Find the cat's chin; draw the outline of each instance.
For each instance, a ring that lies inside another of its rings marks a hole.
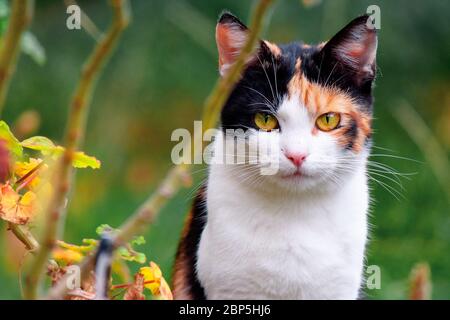
[[[280,172],[276,174],[269,176],[264,176],[263,178],[267,183],[264,187],[266,190],[271,188],[273,192],[290,193],[296,194],[307,193],[320,193],[332,191],[336,189],[336,184],[333,183],[323,178],[323,176],[300,172],[290,172],[286,173]]]

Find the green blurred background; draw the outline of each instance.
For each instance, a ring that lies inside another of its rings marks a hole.
[[[382,285],[380,290],[365,290],[369,299],[402,299],[407,297],[409,272],[416,262],[427,261],[432,269],[433,299],[450,299],[450,232],[448,162],[450,139],[450,34],[450,1],[397,1],[325,0],[319,1],[279,0],[271,14],[271,22],[266,28],[265,37],[275,42],[288,42],[299,38],[307,42],[319,42],[329,38],[351,19],[365,12],[368,5],[377,4],[381,9],[378,59],[379,73],[375,91],[375,145],[390,150],[374,149],[375,154],[387,153],[417,160],[413,161],[389,157],[372,158],[405,173],[418,173],[402,180],[404,190],[398,200],[376,183],[372,183],[372,194],[371,239],[368,249],[367,265],[380,265]],[[200,118],[203,102],[217,79],[217,59],[214,37],[215,20],[222,9],[229,9],[246,22],[253,2],[238,0],[150,0],[131,0],[133,21],[99,82],[92,104],[84,150],[102,160],[102,169],[94,171],[89,169],[78,172],[76,186],[71,199],[65,237],[68,242],[79,243],[82,238],[96,237],[95,228],[104,222],[117,227],[151,192],[170,166],[170,151],[174,144],[170,140],[171,131],[180,127],[192,129],[193,121]],[[47,62],[40,67],[27,56],[22,55],[12,83],[3,119],[12,124],[25,110],[37,110],[42,123],[37,133],[61,142],[70,98],[78,78],[81,65],[96,41],[83,30],[68,30],[65,25],[67,17],[63,1],[38,0],[31,30],[45,49]],[[159,218],[146,235],[147,243],[142,251],[159,264],[168,279],[182,224],[196,187],[204,178],[204,170],[196,172],[194,187],[181,193],[164,209]],[[0,299],[19,298],[18,271],[12,265],[14,253],[7,250],[5,224],[0,224]],[[110,21],[110,11],[105,0],[78,1],[81,7],[100,29],[104,30]],[[424,121],[418,124],[409,119],[410,112]],[[400,188],[390,180],[384,180],[395,188]]]

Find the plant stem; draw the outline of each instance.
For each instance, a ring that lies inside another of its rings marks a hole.
[[[13,223],[9,223],[8,225],[8,229],[10,229],[16,237],[18,239],[25,245],[26,249],[30,251],[31,253],[35,253],[39,248],[39,244],[37,241],[28,229],[27,227],[20,225],[15,224]]]
[[[20,51],[20,45],[23,32],[24,32],[32,19],[34,4],[34,0],[13,0],[12,3],[11,13],[7,29],[2,41],[2,44],[0,50],[0,117],[4,106],[11,78],[16,68],[17,58]]]
[[[157,189],[125,222],[119,229],[119,233],[116,237],[114,243],[114,248],[117,248],[129,241],[136,235],[141,233],[150,226],[163,206],[173,197],[186,182],[189,177],[190,166],[183,164],[172,167]],[[223,105],[230,94],[242,71],[258,40],[258,37],[263,24],[264,16],[273,0],[260,0],[252,14],[252,21],[248,39],[237,60],[228,73],[217,82],[212,92],[204,104],[203,125],[204,130],[213,127],[217,122]],[[67,292],[66,284],[66,279],[64,276],[50,291],[46,299],[63,299]],[[80,265],[82,277],[86,277],[93,265],[94,261],[94,256],[92,255],[85,258]]]
[[[77,150],[82,141],[84,136],[88,111],[93,92],[97,81],[108,59],[115,47],[122,32],[129,23],[129,19],[128,4],[127,0],[109,0],[110,4],[113,10],[113,19],[111,27],[105,36],[96,46],[84,66],[81,75],[79,82],[72,99],[67,124],[65,136],[65,151],[60,161],[59,161],[57,170],[53,179],[53,183],[55,190],[49,203],[47,214],[47,220],[44,227],[43,237],[40,242],[41,247],[31,265],[31,268],[26,278],[25,297],[28,299],[36,299],[38,288],[45,271],[46,263],[63,227],[65,211],[65,201],[72,183],[72,177],[73,173],[72,164],[74,154]]]

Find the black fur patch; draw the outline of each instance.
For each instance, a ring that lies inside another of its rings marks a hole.
[[[244,72],[242,78],[236,85],[225,105],[222,110],[221,117],[222,129],[238,129],[257,128],[254,123],[254,115],[258,112],[276,112],[282,99],[287,93],[287,86],[294,74],[295,70],[295,56],[296,52],[287,51],[283,53],[281,57],[275,57],[267,46],[262,41],[257,56]]]
[[[356,122],[353,118],[344,134],[349,138],[349,142],[346,146],[347,151],[348,150],[352,150],[354,143],[354,141],[357,137],[358,131],[358,127]]]

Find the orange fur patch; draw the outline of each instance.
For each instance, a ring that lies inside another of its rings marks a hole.
[[[328,132],[337,138],[338,143],[344,147],[352,142],[354,152],[361,152],[366,138],[370,136],[371,132],[371,117],[360,111],[361,109],[351,96],[339,89],[334,87],[324,87],[316,83],[309,81],[300,70],[301,66],[301,59],[299,58],[296,63],[296,70],[294,75],[288,85],[288,94],[289,98],[298,97],[302,105],[306,107],[312,116],[316,118],[325,113],[332,112],[340,114],[342,127]],[[357,137],[350,142],[350,138],[344,134],[348,129],[352,119],[356,122],[357,128]],[[315,127],[312,134],[317,134],[318,132]]]
[[[239,54],[242,47],[245,43],[247,34],[245,31],[239,30],[235,27],[231,26],[228,24],[218,24],[216,28],[216,40],[218,48],[219,54],[219,65],[220,67],[225,64],[229,64],[233,63]]]

